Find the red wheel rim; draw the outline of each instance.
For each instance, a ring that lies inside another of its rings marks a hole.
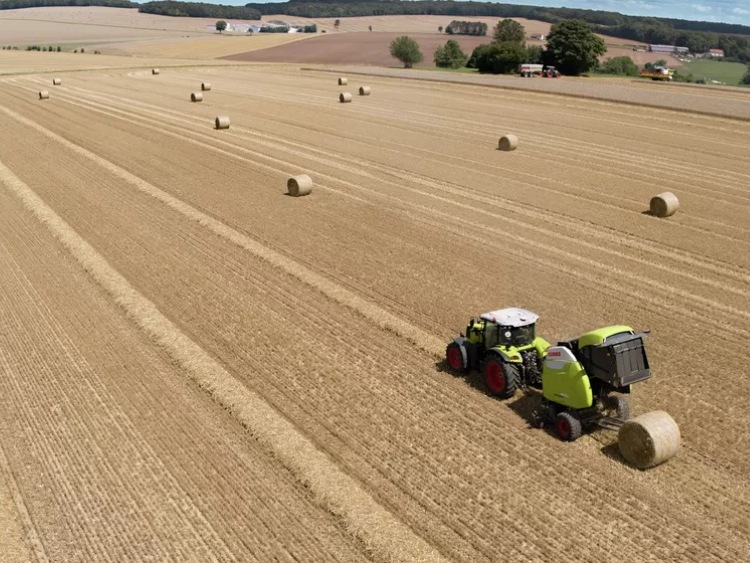
[[[571,428],[568,420],[563,417],[559,417],[557,420],[556,425],[558,433],[561,438],[565,439],[569,438],[571,432]]]
[[[501,365],[493,361],[487,364],[485,372],[486,383],[488,387],[493,394],[498,394],[504,392],[506,385],[506,380]]]
[[[447,361],[450,368],[454,370],[459,370],[463,368],[463,356],[461,351],[458,346],[449,346],[447,353]]]

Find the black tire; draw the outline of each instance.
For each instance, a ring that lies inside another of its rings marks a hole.
[[[517,389],[519,373],[516,366],[506,362],[498,355],[492,355],[485,360],[483,367],[483,371],[486,388],[491,395],[506,399],[512,397],[515,393]]]
[[[568,411],[559,412],[555,417],[555,429],[559,438],[564,441],[574,441],[582,435],[582,425],[580,419],[572,413]]]
[[[463,354],[459,345],[455,342],[450,342],[446,348],[446,364],[450,372],[457,375],[466,373],[468,370],[468,366],[463,366]]]
[[[629,420],[630,414],[630,404],[625,398],[618,396],[612,395],[607,397],[606,402],[606,406],[615,418],[625,421]]]

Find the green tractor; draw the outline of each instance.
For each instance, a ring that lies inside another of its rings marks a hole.
[[[630,393],[630,386],[651,377],[643,340],[647,332],[635,332],[628,326],[611,326],[588,332],[575,339],[559,342],[555,347],[535,334],[536,314],[520,308],[508,308],[490,312],[470,321],[466,332],[448,344],[446,351],[447,366],[454,372],[482,371],[489,394],[502,398],[511,398],[519,387],[525,390],[532,388],[542,390],[541,404],[534,414],[534,420],[540,426],[551,422],[561,440],[572,441],[580,437],[584,428],[607,418],[617,424],[629,419],[629,403],[620,395]]]

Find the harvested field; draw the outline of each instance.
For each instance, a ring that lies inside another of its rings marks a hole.
[[[0,518],[12,533],[2,538],[21,554],[52,561],[208,560],[391,561],[514,561],[650,562],[659,561],[743,562],[750,548],[750,442],[747,438],[750,360],[736,349],[750,334],[750,135],[746,121],[704,114],[706,104],[743,108],[742,91],[659,88],[663,107],[673,98],[680,109],[635,106],[604,99],[618,88],[605,82],[529,80],[556,91],[510,90],[451,75],[468,83],[410,80],[389,69],[358,78],[354,68],[302,71],[295,65],[168,68],[160,60],[144,59],[142,68],[63,72],[52,103],[38,103],[36,92],[49,84],[50,74],[0,76],[0,129],[12,142],[0,143]],[[506,305],[526,306],[541,315],[538,332],[552,341],[615,322],[653,330],[647,342],[655,378],[634,388],[633,415],[663,408],[679,423],[684,445],[678,457],[645,473],[623,464],[611,432],[597,431],[569,445],[528,424],[533,398],[496,401],[486,395],[477,376],[453,378],[440,365],[445,343],[476,313]],[[680,197],[681,211],[665,220],[646,215],[651,196],[666,190]],[[340,105],[336,76],[371,86],[377,94]],[[300,199],[283,195],[286,180],[303,172],[316,180],[313,193]],[[651,85],[632,84],[624,101],[651,104]],[[191,104],[185,94],[205,80],[214,86],[202,104]],[[519,136],[518,151],[497,152],[497,139],[508,131]],[[232,115],[231,129],[212,130],[216,115]]]
[[[141,57],[163,57],[168,58],[201,60],[214,59],[220,57],[277,46],[311,37],[303,34],[261,34],[225,35],[217,35],[203,36],[187,35],[183,36],[105,44],[99,47],[103,54],[110,54],[131,55]]]
[[[560,79],[525,79],[518,76],[498,75],[460,74],[445,72],[434,72],[420,69],[387,68],[367,66],[351,66],[333,65],[325,70],[332,73],[349,73],[353,78],[359,74],[363,80],[372,81],[374,77],[401,78],[433,83],[472,84],[518,91],[520,96],[529,91],[605,101],[614,101],[626,104],[643,105],[699,114],[706,114],[750,121],[750,105],[746,88],[716,88],[690,84],[653,82],[648,80],[605,77],[564,77]],[[315,66],[302,69],[313,72],[320,71]]]

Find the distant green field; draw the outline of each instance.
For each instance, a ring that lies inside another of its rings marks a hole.
[[[725,83],[728,85],[737,85],[747,70],[747,66],[741,63],[723,62],[711,60],[692,60],[694,61],[684,63],[685,72],[691,73],[696,80],[704,77],[710,80],[714,80]]]

